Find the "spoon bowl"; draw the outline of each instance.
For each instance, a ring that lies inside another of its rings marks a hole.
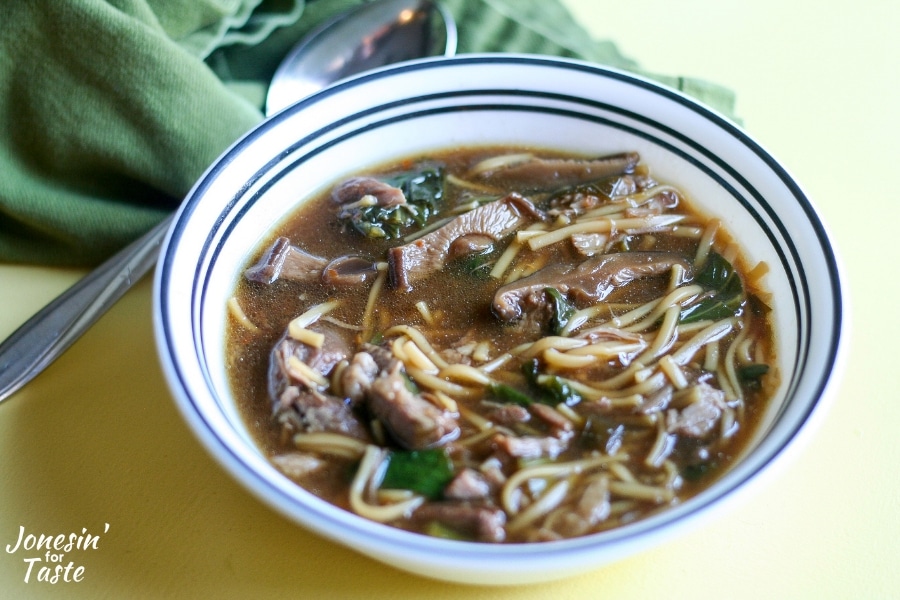
[[[331,83],[361,72],[396,63],[429,56],[452,56],[456,50],[456,28],[451,15],[437,3],[426,0],[378,0],[357,7],[341,14],[313,31],[294,47],[284,59],[274,74],[266,99],[266,114],[271,115]],[[355,44],[348,44],[346,40],[358,40]]]

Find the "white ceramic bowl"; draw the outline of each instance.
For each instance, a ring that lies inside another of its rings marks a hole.
[[[682,95],[630,75],[579,62],[518,55],[471,55],[450,59],[425,60],[367,74],[314,95],[266,121],[234,145],[211,167],[183,204],[165,242],[155,281],[155,329],[163,367],[180,409],[200,440],[223,467],[259,498],[298,524],[376,559],[422,575],[459,582],[505,584],[550,580],[592,569],[656,543],[738,497],[781,462],[819,414],[840,363],[844,324],[843,297],[836,257],[821,221],[799,186],[771,155],[733,123]],[[392,159],[460,145],[523,144],[597,155],[636,149],[658,178],[683,188],[702,210],[719,216],[754,261],[765,260],[772,267],[767,282],[774,294],[778,351],[783,382],[762,431],[738,465],[705,492],[661,514],[609,532],[566,541],[524,545],[492,545],[434,539],[370,522],[323,502],[286,479],[260,454],[235,407],[224,369],[224,328],[227,301],[249,255],[282,219],[343,176]]]

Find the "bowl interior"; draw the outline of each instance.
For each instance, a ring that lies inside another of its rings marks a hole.
[[[761,147],[728,121],[686,98],[641,79],[578,62],[522,56],[501,55],[419,61],[365,75],[302,101],[266,122],[234,146],[207,173],[184,204],[170,233],[156,278],[157,329],[163,363],[182,411],[211,452],[248,488],[282,512],[321,533],[410,570],[448,579],[472,581],[554,577],[620,556],[616,543],[636,546],[730,496],[781,455],[818,406],[839,353],[842,310],[839,278],[832,247],[811,205],[795,182]],[[224,328],[227,302],[250,255],[280,222],[342,177],[396,159],[454,146],[525,145],[591,155],[637,150],[657,178],[682,188],[697,208],[720,219],[752,262],[766,261],[771,269],[765,282],[773,293],[777,352],[782,382],[761,429],[742,461],[708,491],[665,513],[621,530],[531,549],[505,546],[446,553],[445,544],[369,523],[330,507],[286,480],[261,456],[234,405],[226,376]],[[544,555],[539,573],[526,557],[543,555],[555,547],[562,555],[582,550],[583,558],[547,562]],[[408,552],[416,544],[421,549],[441,548],[442,556],[427,559],[427,552]],[[492,575],[480,561],[490,556]],[[516,557],[503,565],[498,576],[497,561]]]

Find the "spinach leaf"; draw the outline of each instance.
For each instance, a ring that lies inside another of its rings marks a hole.
[[[761,363],[754,363],[756,364],[751,364],[741,367],[738,371],[738,376],[744,381],[748,381],[757,380],[767,373],[769,370],[769,365]]]
[[[428,449],[411,451],[394,451],[389,454],[387,466],[381,487],[387,489],[407,489],[432,499],[440,498],[444,488],[452,479],[454,475],[452,462],[444,449]]]
[[[473,539],[471,535],[467,535],[458,530],[438,521],[430,521],[424,530],[424,534],[434,537],[445,539],[464,541],[467,540],[471,541]]]
[[[451,267],[456,273],[479,280],[489,280],[491,269],[499,253],[493,245],[481,252],[476,252],[457,258],[452,262]]]
[[[759,389],[761,385],[761,379],[769,370],[769,365],[761,363],[755,363],[746,365],[738,369],[737,374],[741,381],[746,384],[749,389]]]
[[[694,277],[694,282],[700,285],[711,293],[706,295],[699,301],[683,309],[680,316],[680,322],[685,323],[726,318],[740,314],[746,301],[742,284],[739,276],[731,263],[715,251],[711,251],[708,256],[703,266]]]
[[[719,465],[717,461],[711,461],[705,462],[685,465],[681,470],[681,475],[685,480],[695,482],[700,480],[708,476],[717,470]]]
[[[398,188],[404,193],[406,203],[388,207],[376,205],[357,206],[342,213],[341,217],[358,231],[367,237],[393,239],[401,237],[406,229],[413,226],[423,227],[429,218],[438,212],[439,204],[443,198],[444,176],[443,167],[436,165],[426,165],[414,170],[401,172],[381,179],[383,182]]]
[[[490,396],[502,402],[516,404],[527,407],[534,401],[526,394],[506,384],[500,383],[492,383],[488,388],[488,392]]]
[[[570,385],[565,379],[555,375],[542,375],[538,381],[538,385],[549,394],[550,397],[554,400],[553,404],[563,403],[569,406],[573,406],[581,402],[582,398]]]
[[[572,406],[581,402],[582,398],[565,379],[555,375],[540,373],[538,359],[533,359],[522,365],[522,370],[530,384],[539,392],[538,401],[547,404],[554,405],[562,403]]]
[[[734,316],[739,312],[743,304],[743,296],[739,294],[726,296],[719,294],[715,294],[685,308],[681,311],[680,318],[680,322],[684,323],[688,323],[706,320],[714,320],[726,318]]]
[[[568,323],[575,312],[575,307],[556,288],[548,287],[544,291],[550,297],[552,308],[552,314],[549,326],[553,335],[559,335]]]
[[[707,289],[714,290],[723,293],[743,293],[743,288],[740,279],[731,263],[715,251],[711,251],[702,267],[695,277],[695,282]]]

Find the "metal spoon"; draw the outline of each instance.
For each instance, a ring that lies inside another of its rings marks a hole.
[[[271,114],[335,81],[377,67],[422,57],[440,55],[452,56],[456,50],[456,27],[451,15],[436,3],[428,0],[375,0],[349,10],[309,34],[288,54],[273,77],[267,99],[266,114]],[[160,245],[174,217],[169,216],[148,232],[112,257],[60,295],[21,326],[0,345],[0,402],[9,397],[47,367],[75,341],[156,263]]]

